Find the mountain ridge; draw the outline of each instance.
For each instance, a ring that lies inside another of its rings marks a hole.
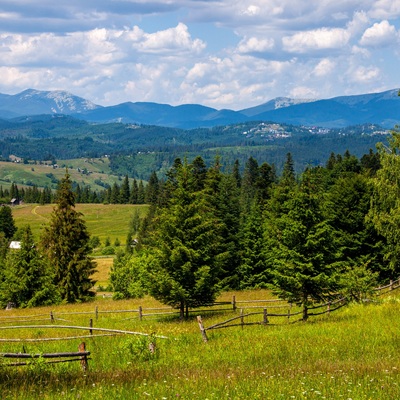
[[[400,118],[400,97],[398,97],[398,89],[392,89],[384,92],[335,97],[328,99],[293,99],[285,97],[278,97],[260,105],[236,111],[227,109],[218,110],[198,104],[184,104],[175,106],[150,102],[126,102],[110,106],[103,106],[95,104],[90,101],[62,90],[52,91],[41,91],[33,89],[28,89],[14,95],[0,94],[0,118],[6,119],[43,114],[66,114],[90,122],[96,123],[117,122],[154,125],[186,129],[190,129],[202,127],[209,128],[216,126],[252,121],[270,121],[295,125],[318,126],[330,128],[337,128],[366,123],[373,123],[388,128],[395,126]]]

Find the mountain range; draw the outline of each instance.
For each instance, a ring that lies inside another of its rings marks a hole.
[[[377,124],[385,128],[392,128],[400,121],[400,99],[398,89],[377,93],[336,97],[330,99],[312,100],[302,100],[283,97],[276,98],[258,106],[236,111],[225,109],[220,110],[196,104],[190,104],[174,106],[148,102],[127,102],[112,106],[103,106],[95,104],[87,100],[64,91],[43,91],[28,89],[15,95],[0,94],[0,118],[6,120],[43,114],[59,114],[70,115],[89,122],[97,123],[118,122],[191,129],[201,127],[211,127],[251,121],[269,121],[294,125],[315,126],[330,128],[338,128],[367,123]]]

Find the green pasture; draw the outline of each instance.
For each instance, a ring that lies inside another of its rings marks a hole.
[[[144,217],[148,206],[140,205],[116,205],[94,204],[76,204],[76,211],[81,212],[91,236],[98,236],[102,244],[108,236],[112,245],[118,237],[121,245],[125,245],[127,235],[129,231],[129,225],[135,212],[139,209],[139,216]],[[13,207],[12,214],[17,227],[21,227],[29,224],[35,237],[38,238],[42,230],[49,222],[51,212],[53,211],[54,205],[25,204],[19,206]]]
[[[152,298],[118,301],[100,298],[91,303],[24,310],[0,311],[0,353],[9,352],[47,353],[76,350],[82,339],[67,339],[60,341],[31,342],[26,339],[50,338],[88,334],[78,330],[35,328],[3,329],[18,325],[39,325],[50,324],[48,316],[51,310],[57,318],[53,325],[89,326],[89,318],[94,319],[93,326],[146,333],[152,336],[127,335],[85,338],[86,347],[91,353],[88,372],[82,372],[79,362],[60,364],[45,364],[43,359],[32,361],[29,366],[11,367],[0,364],[0,399],[7,399],[248,399],[366,399],[387,400],[400,398],[399,376],[400,358],[398,353],[400,321],[398,317],[400,306],[399,293],[394,292],[375,302],[349,305],[333,313],[311,318],[306,322],[289,324],[283,320],[275,325],[258,325],[227,328],[208,332],[209,341],[204,344],[195,316],[200,312],[206,327],[239,314],[232,311],[208,314],[204,311],[194,311],[190,320],[181,323],[173,316],[148,316],[140,320],[132,310],[142,306],[144,310],[161,306]],[[264,299],[271,296],[267,291],[234,292],[237,299]],[[156,344],[156,352],[151,354],[147,348],[150,341]],[[233,293],[223,293],[219,300],[230,300]],[[93,317],[96,306],[100,312],[97,320]],[[125,310],[125,313],[109,313],[113,310]],[[19,342],[4,341],[17,338],[23,340]]]
[[[118,182],[119,178],[111,173],[109,166],[109,158],[92,159],[88,158],[80,158],[82,159],[64,160],[60,160],[58,169],[50,165],[29,164],[10,162],[4,162],[0,161],[0,184],[5,188],[14,183],[21,187],[34,184],[39,187],[43,187],[47,186],[53,189],[57,188],[56,180],[61,180],[64,176],[67,168],[72,180],[83,186],[90,186],[92,190],[104,190],[104,186],[99,185],[95,183],[100,181],[104,184],[112,186],[114,182]]]

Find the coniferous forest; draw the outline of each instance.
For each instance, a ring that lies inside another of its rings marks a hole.
[[[400,161],[398,156],[400,135],[393,133],[389,146],[379,145],[377,152],[371,151],[359,158],[347,151],[343,154],[331,154],[325,166],[307,168],[302,174],[296,176],[292,155],[288,152],[282,173],[277,176],[274,166],[267,163],[260,164],[253,158],[249,158],[241,175],[237,161],[228,172],[223,172],[217,156],[212,166],[207,168],[201,156],[192,160],[176,159],[164,182],[155,187],[149,214],[143,221],[135,248],[115,261],[111,276],[111,282],[117,298],[139,297],[147,293],[167,304],[180,308],[182,317],[189,307],[211,304],[221,289],[270,288],[280,297],[306,308],[314,303],[331,299],[340,294],[358,301],[371,293],[377,284],[398,277],[400,248],[397,239],[400,213],[399,202],[399,187]]]
[[[218,155],[209,167],[200,155],[193,159],[177,158],[164,178],[153,173],[137,199],[138,188],[131,187],[127,178],[114,191],[114,203],[145,202],[150,205],[148,213],[140,222],[136,238],[129,234],[125,251],[117,255],[110,276],[110,285],[116,299],[138,297],[149,294],[164,303],[179,309],[183,318],[190,307],[211,304],[222,290],[260,288],[269,288],[280,297],[301,305],[306,309],[314,303],[331,299],[338,295],[345,295],[357,301],[371,293],[378,284],[398,277],[400,253],[398,241],[400,212],[399,193],[400,161],[398,155],[400,148],[400,133],[393,132],[388,146],[381,144],[359,158],[347,151],[343,154],[331,154],[324,166],[308,167],[300,174],[295,173],[293,154],[287,153],[282,172],[278,174],[273,164],[261,163],[251,156],[242,167],[239,161],[230,166],[223,166]],[[73,209],[78,195],[67,173],[58,188],[52,219],[37,247],[28,226],[21,235],[21,252],[7,252],[7,244],[16,231],[10,208],[2,205],[0,214],[1,248],[0,299],[2,306],[12,300],[18,307],[87,300],[91,297],[93,263],[90,257],[89,237],[82,217]]]

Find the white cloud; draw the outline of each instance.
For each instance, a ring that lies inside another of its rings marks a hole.
[[[329,59],[325,58],[320,61],[316,66],[313,71],[313,74],[318,77],[322,77],[328,75],[333,71],[336,66],[335,62]]]
[[[174,51],[193,51],[199,53],[206,47],[205,43],[198,39],[192,40],[187,25],[180,23],[174,28],[168,29],[151,34],[145,34],[144,39],[139,45],[138,49],[145,52],[157,53],[160,52],[162,53]]]
[[[396,66],[400,60],[400,51],[380,51],[383,47],[395,43],[399,36],[400,0],[325,0],[315,1],[293,0],[92,0],[36,0],[2,0],[0,7],[0,92],[10,93],[30,87],[47,90],[66,89],[100,104],[114,104],[125,101],[153,101],[174,104],[193,102],[221,108],[245,108],[279,96],[312,97],[332,97],[346,93],[364,93],[377,88],[389,89],[398,86],[398,73]]]
[[[359,84],[369,83],[372,82],[376,82],[380,77],[380,72],[379,68],[375,67],[370,67],[358,66],[355,70],[351,72],[351,76],[350,79],[355,82]]]
[[[369,12],[370,16],[377,19],[397,19],[400,15],[400,0],[375,0]]]
[[[296,87],[289,92],[289,96],[292,98],[299,99],[314,99],[318,98],[319,93],[314,89],[310,87],[301,86],[297,87]]]
[[[239,43],[238,47],[238,51],[241,53],[260,53],[272,50],[275,44],[274,40],[269,38],[265,39],[259,39],[255,37],[246,38],[246,37]]]
[[[368,47],[382,47],[397,43],[399,36],[394,26],[389,24],[390,23],[386,20],[379,23],[376,23],[365,31],[360,40],[360,45]]]
[[[282,39],[284,49],[291,53],[306,53],[310,51],[319,50],[337,49],[347,45],[349,41],[350,37],[349,33],[344,29],[334,28],[335,29],[322,28],[311,31],[299,32],[291,36],[287,36]]]

